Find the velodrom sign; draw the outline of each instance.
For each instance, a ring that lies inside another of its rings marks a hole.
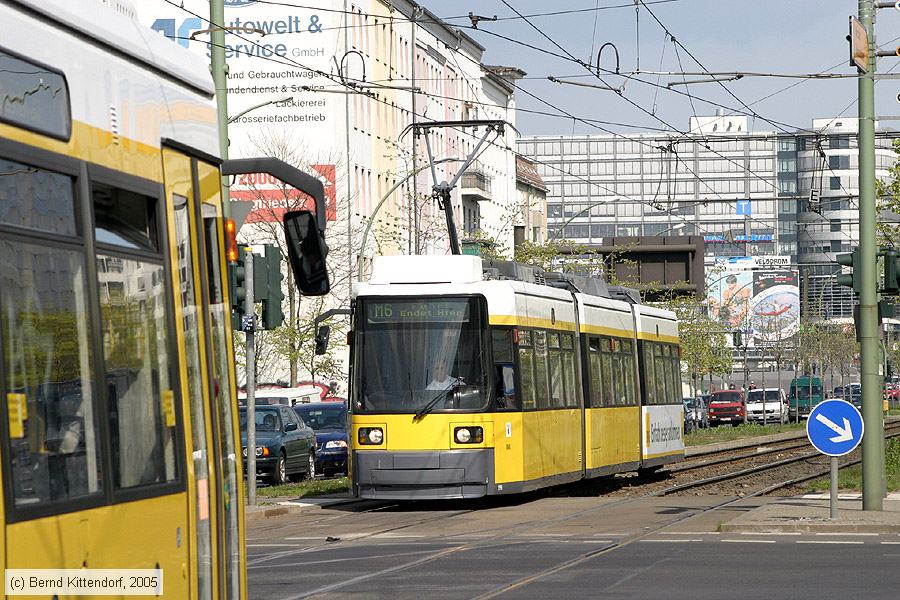
[[[333,157],[345,155],[338,141],[345,126],[343,115],[344,95],[314,91],[337,84],[325,75],[332,71],[335,52],[344,45],[339,42],[341,13],[331,9],[343,9],[334,1],[307,3],[272,3],[253,0],[225,0],[224,26],[231,30],[226,36],[225,56],[228,62],[227,92],[229,115],[238,117],[229,124],[229,158],[248,158],[256,156],[275,156],[319,177],[325,187],[327,220],[336,220],[337,177]],[[210,60],[209,33],[198,34],[193,41],[190,34],[209,28],[209,0],[186,0],[177,4],[159,0],[142,0],[138,5],[138,17],[145,25]],[[231,199],[255,202],[247,223],[278,221],[285,211],[313,207],[304,194],[264,175],[239,176],[231,185]]]

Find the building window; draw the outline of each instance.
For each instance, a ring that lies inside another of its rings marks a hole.
[[[829,156],[829,169],[850,169],[850,156]]]
[[[831,240],[830,245],[830,251],[833,252],[840,252],[842,248],[841,247],[841,241],[839,240]]]
[[[832,219],[830,222],[830,231],[833,232],[840,232],[841,230],[841,221],[838,219]]]
[[[849,136],[845,135],[836,135],[834,136],[829,136],[829,147],[832,149],[848,149],[850,146],[850,141]]]
[[[829,177],[829,190],[841,190],[841,182],[840,177],[836,176]]]

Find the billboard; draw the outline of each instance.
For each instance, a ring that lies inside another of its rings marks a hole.
[[[725,259],[717,259],[715,265],[708,270],[706,283],[709,314],[721,323],[728,332],[742,330],[745,343],[749,346],[762,346],[788,339],[796,334],[800,325],[800,298],[798,273],[785,267],[790,262],[784,257],[732,257]]]
[[[332,1],[311,3],[276,3],[251,0],[225,0],[225,13],[228,105],[232,121],[229,126],[230,158],[243,158],[265,155],[277,157],[319,177],[325,187],[327,220],[335,221],[336,169],[333,157],[339,155],[338,132],[342,131],[344,95],[322,92],[339,88],[332,75],[334,61],[342,55],[339,36],[342,14]],[[180,45],[209,59],[209,0],[186,0],[175,3],[164,0],[142,0],[138,5],[138,16],[141,22]],[[231,184],[231,199],[250,200],[255,204],[246,222],[253,223],[276,221],[289,209],[312,208],[304,194],[264,175],[244,175]]]

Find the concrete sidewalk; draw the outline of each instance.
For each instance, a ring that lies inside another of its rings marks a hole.
[[[720,526],[723,532],[755,533],[858,533],[893,533],[900,534],[900,493],[892,493],[884,500],[884,510],[880,512],[862,510],[861,494],[839,494],[838,518],[834,520],[830,519],[830,503],[828,494],[813,494],[776,500],[745,513]]]

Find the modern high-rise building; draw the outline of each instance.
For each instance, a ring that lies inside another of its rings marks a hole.
[[[689,133],[660,132],[619,135],[529,136],[518,139],[518,152],[532,160],[548,189],[547,202],[548,239],[564,239],[587,245],[598,245],[615,236],[702,235],[706,242],[706,258],[742,256],[786,256],[799,270],[810,316],[849,317],[852,313],[852,291],[834,284],[834,275],[841,270],[834,262],[835,254],[849,251],[858,244],[857,118],[814,119],[811,128],[786,132],[750,131],[748,117],[720,115],[690,118]],[[900,133],[877,128],[876,169],[878,178],[885,178],[896,157],[891,143]]]

